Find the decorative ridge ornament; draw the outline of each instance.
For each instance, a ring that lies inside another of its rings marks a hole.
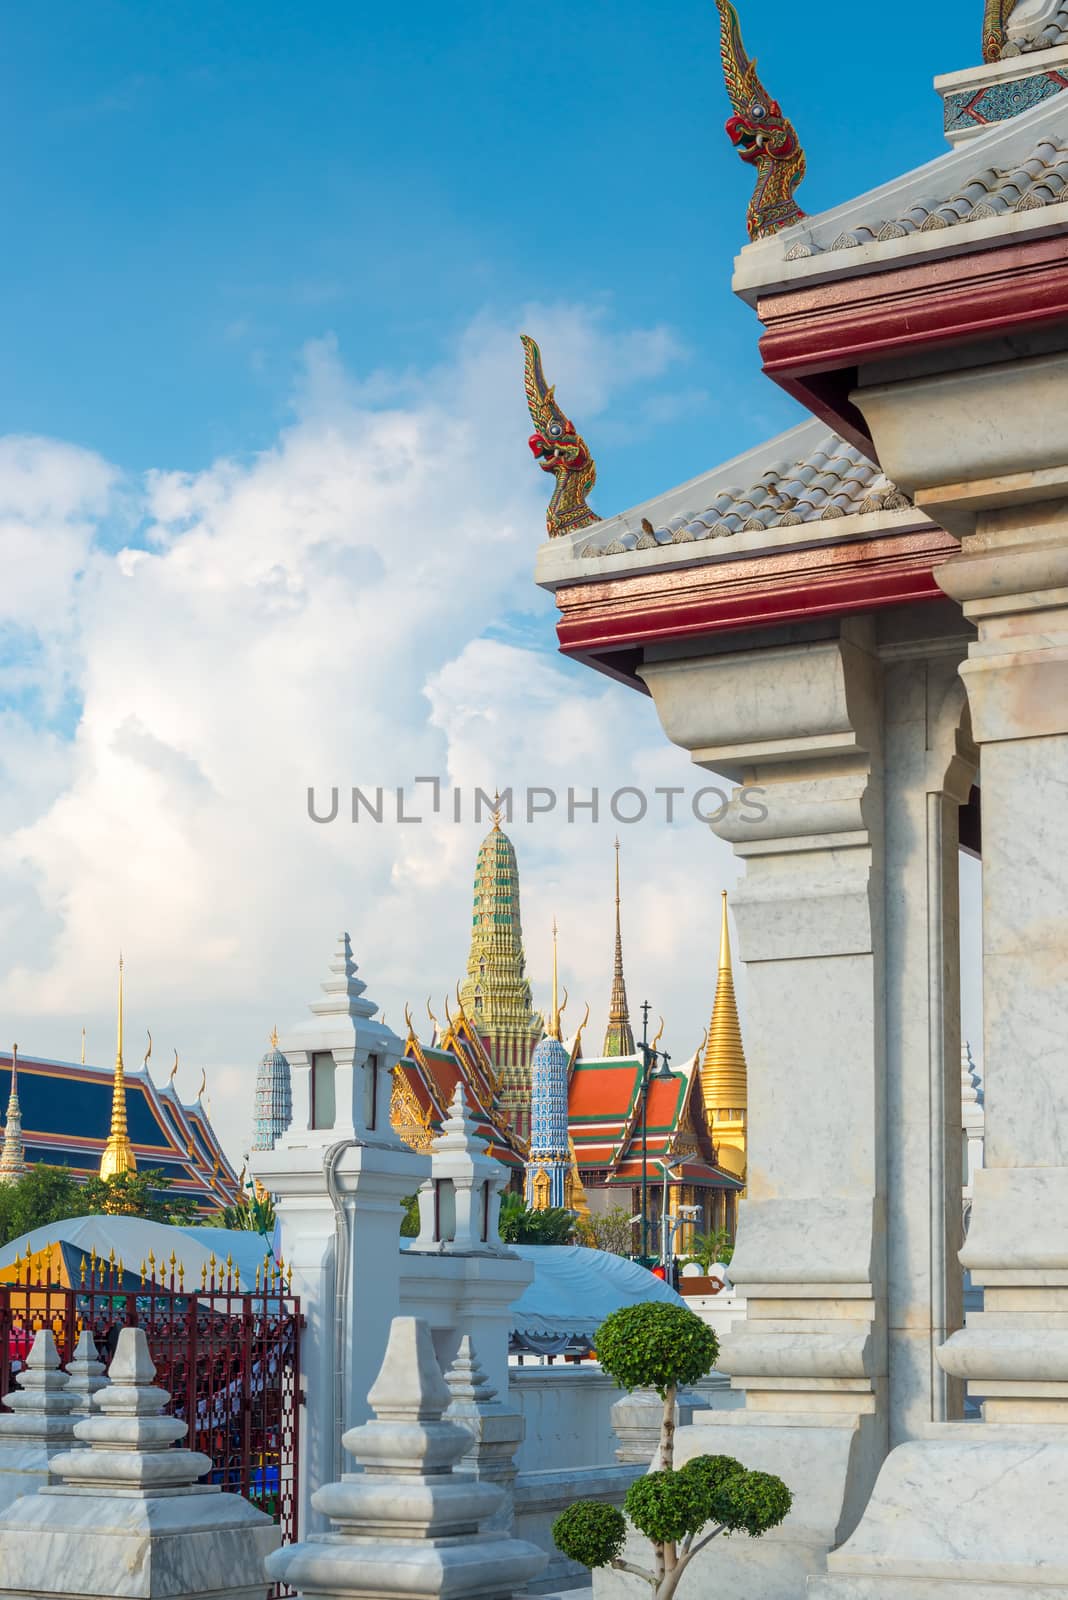
[[[561,537],[601,521],[588,505],[587,498],[596,481],[596,467],[584,440],[556,402],[554,386],[546,385],[539,347],[533,339],[524,334],[521,338],[525,352],[525,387],[529,411],[535,430],[528,442],[538,466],[555,477],[555,486],[545,515],[549,538]]]
[[[716,0],[721,22],[721,55],[727,92],[734,111],[726,124],[726,130],[741,159],[757,169],[757,183],[746,214],[750,241],[766,238],[801,221],[805,216],[792,196],[806,173],[806,158],[792,123],[784,117],[780,105],[768,95],[757,75],[755,59],[748,58],[742,39],[738,12],[730,0]]]
[[[986,0],[983,25],[982,53],[985,64],[1001,60],[1004,48],[1008,41],[1008,24],[1017,4],[1017,0]]]

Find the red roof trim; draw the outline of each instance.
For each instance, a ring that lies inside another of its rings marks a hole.
[[[759,343],[766,373],[824,420],[872,454],[868,424],[849,398],[859,365],[922,349],[943,349],[1008,333],[1056,324],[1068,318],[1068,240],[1062,235],[996,246],[985,250],[770,294],[759,299],[756,310],[767,331]]]

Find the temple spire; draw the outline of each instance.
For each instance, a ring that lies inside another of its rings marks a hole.
[[[499,1075],[501,1107],[512,1127],[525,1138],[529,1133],[532,1052],[545,1032],[543,1018],[534,1010],[523,947],[518,866],[513,844],[501,826],[504,795],[499,797],[503,805],[494,811],[494,823],[480,845],[474,874],[471,937],[466,974],[459,993],[463,1012],[477,1032]]]
[[[615,943],[613,976],[608,1024],[602,1053],[606,1057],[628,1056],[634,1053],[635,1045],[630,1023],[623,968],[621,930],[620,866],[619,860],[620,844],[618,837],[615,842]]]
[[[562,1004],[559,997],[557,939],[557,923],[553,919],[552,999],[548,1025],[532,1056],[531,1129],[525,1188],[527,1205],[537,1211],[570,1205],[574,1183],[570,1177],[571,1159],[568,1136],[568,1094],[570,1054],[561,1041],[561,1014],[566,1004],[566,991]]]
[[[25,1152],[22,1135],[21,1112],[18,1095],[17,1076],[18,1047],[16,1043],[12,1048],[11,1081],[3,1144],[0,1154],[0,1184],[9,1184],[17,1181],[26,1174]]]
[[[552,928],[553,946],[552,969],[552,1000],[549,1024],[546,1029],[546,1036],[557,1041],[561,1041],[561,1013],[565,1009],[567,1001],[566,989],[563,1005],[559,1001],[558,970],[557,935],[558,928],[554,917]]]
[[[744,1175],[746,1156],[747,1069],[734,988],[728,914],[727,894],[725,890],[722,895],[721,933],[717,984],[701,1074],[702,1095],[713,1138],[719,1152],[719,1164],[739,1176]]]
[[[111,1125],[109,1137],[100,1163],[100,1177],[109,1178],[125,1172],[136,1170],[137,1163],[128,1132],[124,1059],[124,963],[120,953],[119,964],[117,1023],[117,1050],[113,1086]]]

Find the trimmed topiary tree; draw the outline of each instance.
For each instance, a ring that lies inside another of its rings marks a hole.
[[[654,1572],[625,1560],[626,1519],[617,1508],[595,1502],[579,1502],[560,1515],[552,1527],[556,1546],[571,1559],[590,1568],[611,1567],[642,1578],[650,1584],[655,1600],[671,1600],[690,1561],[717,1536],[740,1531],[757,1538],[784,1520],[793,1502],[790,1490],[776,1476],[748,1470],[730,1456],[700,1456],[674,1469],[675,1408],[678,1388],[696,1382],[714,1367],[719,1345],[714,1332],[686,1307],[653,1301],[620,1310],[608,1317],[596,1335],[596,1350],[603,1369],[624,1389],[653,1388],[664,1403],[657,1469],[632,1483],[625,1500],[626,1516],[653,1545]]]

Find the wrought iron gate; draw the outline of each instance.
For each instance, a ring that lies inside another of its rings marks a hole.
[[[189,1425],[187,1446],[212,1458],[211,1481],[246,1498],[273,1517],[286,1544],[296,1539],[299,1469],[299,1388],[300,1304],[279,1267],[270,1265],[251,1288],[242,1288],[235,1268],[212,1257],[198,1284],[188,1284],[175,1256],[160,1264],[151,1256],[134,1273],[113,1258],[105,1261],[92,1256],[83,1261],[76,1289],[50,1280],[51,1250],[17,1265],[16,1282],[0,1285],[0,1396],[8,1393],[38,1330],[51,1327],[64,1365],[70,1360],[81,1332],[91,1331],[102,1362],[109,1363],[122,1327],[144,1328],[157,1372],[156,1384],[171,1394],[170,1411]]]

